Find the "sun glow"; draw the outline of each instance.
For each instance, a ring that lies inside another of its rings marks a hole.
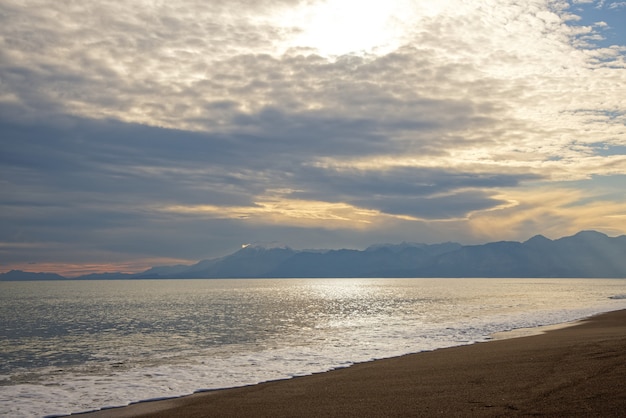
[[[373,1],[364,2],[359,0],[330,0],[323,2],[315,3],[292,10],[281,17],[287,24],[300,28],[299,33],[288,42],[288,47],[303,48],[310,48],[325,56],[335,56],[353,53],[364,53],[383,54],[400,46],[409,32],[409,16],[413,14],[415,8],[410,1],[405,0]]]
[[[211,218],[234,219],[251,222],[269,223],[291,225],[323,225],[327,227],[366,227],[375,221],[381,215],[379,211],[360,208],[344,203],[333,203],[318,201],[307,201],[273,197],[266,200],[257,201],[253,206],[232,207],[208,205],[192,205],[188,206],[176,205],[163,207],[157,209],[163,212],[202,216]]]

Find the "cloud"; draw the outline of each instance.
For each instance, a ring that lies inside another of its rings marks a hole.
[[[381,32],[369,41],[373,48],[344,54],[324,47],[326,40],[315,40],[305,18],[290,20],[294,16],[322,15],[331,4],[312,1],[221,1],[65,3],[5,0],[0,18],[0,118],[2,181],[2,234],[12,243],[89,247],[99,262],[115,253],[146,257],[192,258],[236,248],[243,242],[277,240],[288,242],[310,233],[320,244],[395,237],[409,240],[417,234],[433,240],[484,237],[490,221],[499,222],[498,234],[517,237],[531,229],[550,228],[551,206],[559,207],[557,225],[565,230],[583,225],[575,210],[565,210],[569,201],[536,200],[531,190],[551,190],[552,182],[575,184],[584,207],[604,220],[596,224],[617,231],[622,198],[614,194],[604,200],[605,213],[583,197],[597,178],[615,178],[626,171],[625,46],[591,47],[591,41],[607,27],[576,25],[578,11],[564,2],[481,1],[394,2],[385,19],[394,22],[398,32],[386,33],[387,26],[370,23]],[[26,247],[17,247],[8,258],[26,253]],[[590,2],[575,1],[580,9]],[[531,221],[535,214],[546,221]]]
[[[291,192],[290,196],[302,199],[323,199],[334,202],[346,202],[360,208],[370,208],[392,215],[402,215],[418,219],[442,219],[465,217],[472,211],[490,209],[506,203],[492,197],[499,188],[517,185],[521,181],[539,178],[532,175],[527,175],[476,173],[440,169],[407,167],[384,170],[321,170],[310,168],[303,171],[303,178],[296,182],[303,190]]]
[[[587,187],[581,189],[580,184],[565,183],[531,188],[520,188],[516,190],[508,190],[506,194],[515,204],[497,211],[479,212],[473,215],[472,226],[476,235],[481,235],[486,239],[494,239],[497,235],[497,230],[506,229],[519,240],[528,235],[528,231],[537,231],[549,237],[555,238],[576,233],[581,230],[602,230],[611,235],[623,235],[624,217],[626,210],[623,192],[617,187],[606,184],[606,180],[612,178],[598,178],[584,181]],[[623,175],[609,181],[623,181]]]

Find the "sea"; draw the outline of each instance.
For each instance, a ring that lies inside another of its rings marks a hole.
[[[626,279],[367,279],[229,279],[0,282],[0,417],[53,417],[120,406],[141,401],[177,397],[200,391],[241,386],[349,367],[355,363],[489,340],[497,333],[570,322],[608,311],[626,309]]]

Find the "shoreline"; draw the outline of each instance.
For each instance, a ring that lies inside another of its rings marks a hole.
[[[610,311],[567,322],[548,325],[542,325],[535,327],[526,327],[514,329],[506,331],[497,332],[490,335],[491,339],[484,342],[493,341],[504,340],[541,335],[551,331],[577,326],[584,321],[599,315],[612,312]]]
[[[512,337],[355,364],[349,367],[311,375],[266,382],[248,386],[207,391],[170,399],[143,401],[124,407],[74,414],[86,418],[168,417],[269,416],[348,416],[518,416],[534,414],[549,416],[622,416],[626,406],[626,309],[600,314],[574,322],[553,326],[533,328],[540,334]]]

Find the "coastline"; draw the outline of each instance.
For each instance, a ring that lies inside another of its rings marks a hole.
[[[590,318],[584,318],[569,322],[559,323],[551,325],[545,325],[534,327],[519,328],[506,331],[497,332],[490,335],[491,340],[501,340],[527,337],[544,334],[551,331],[575,326]]]
[[[264,417],[297,416],[302,417],[335,416],[351,417],[408,416],[519,416],[530,415],[557,416],[622,416],[626,406],[626,309],[602,314],[535,335],[493,340],[487,342],[448,348],[357,364],[347,368],[296,378],[261,383],[256,385],[198,393],[180,398],[142,402],[128,406],[75,415],[86,418],[167,417]]]

